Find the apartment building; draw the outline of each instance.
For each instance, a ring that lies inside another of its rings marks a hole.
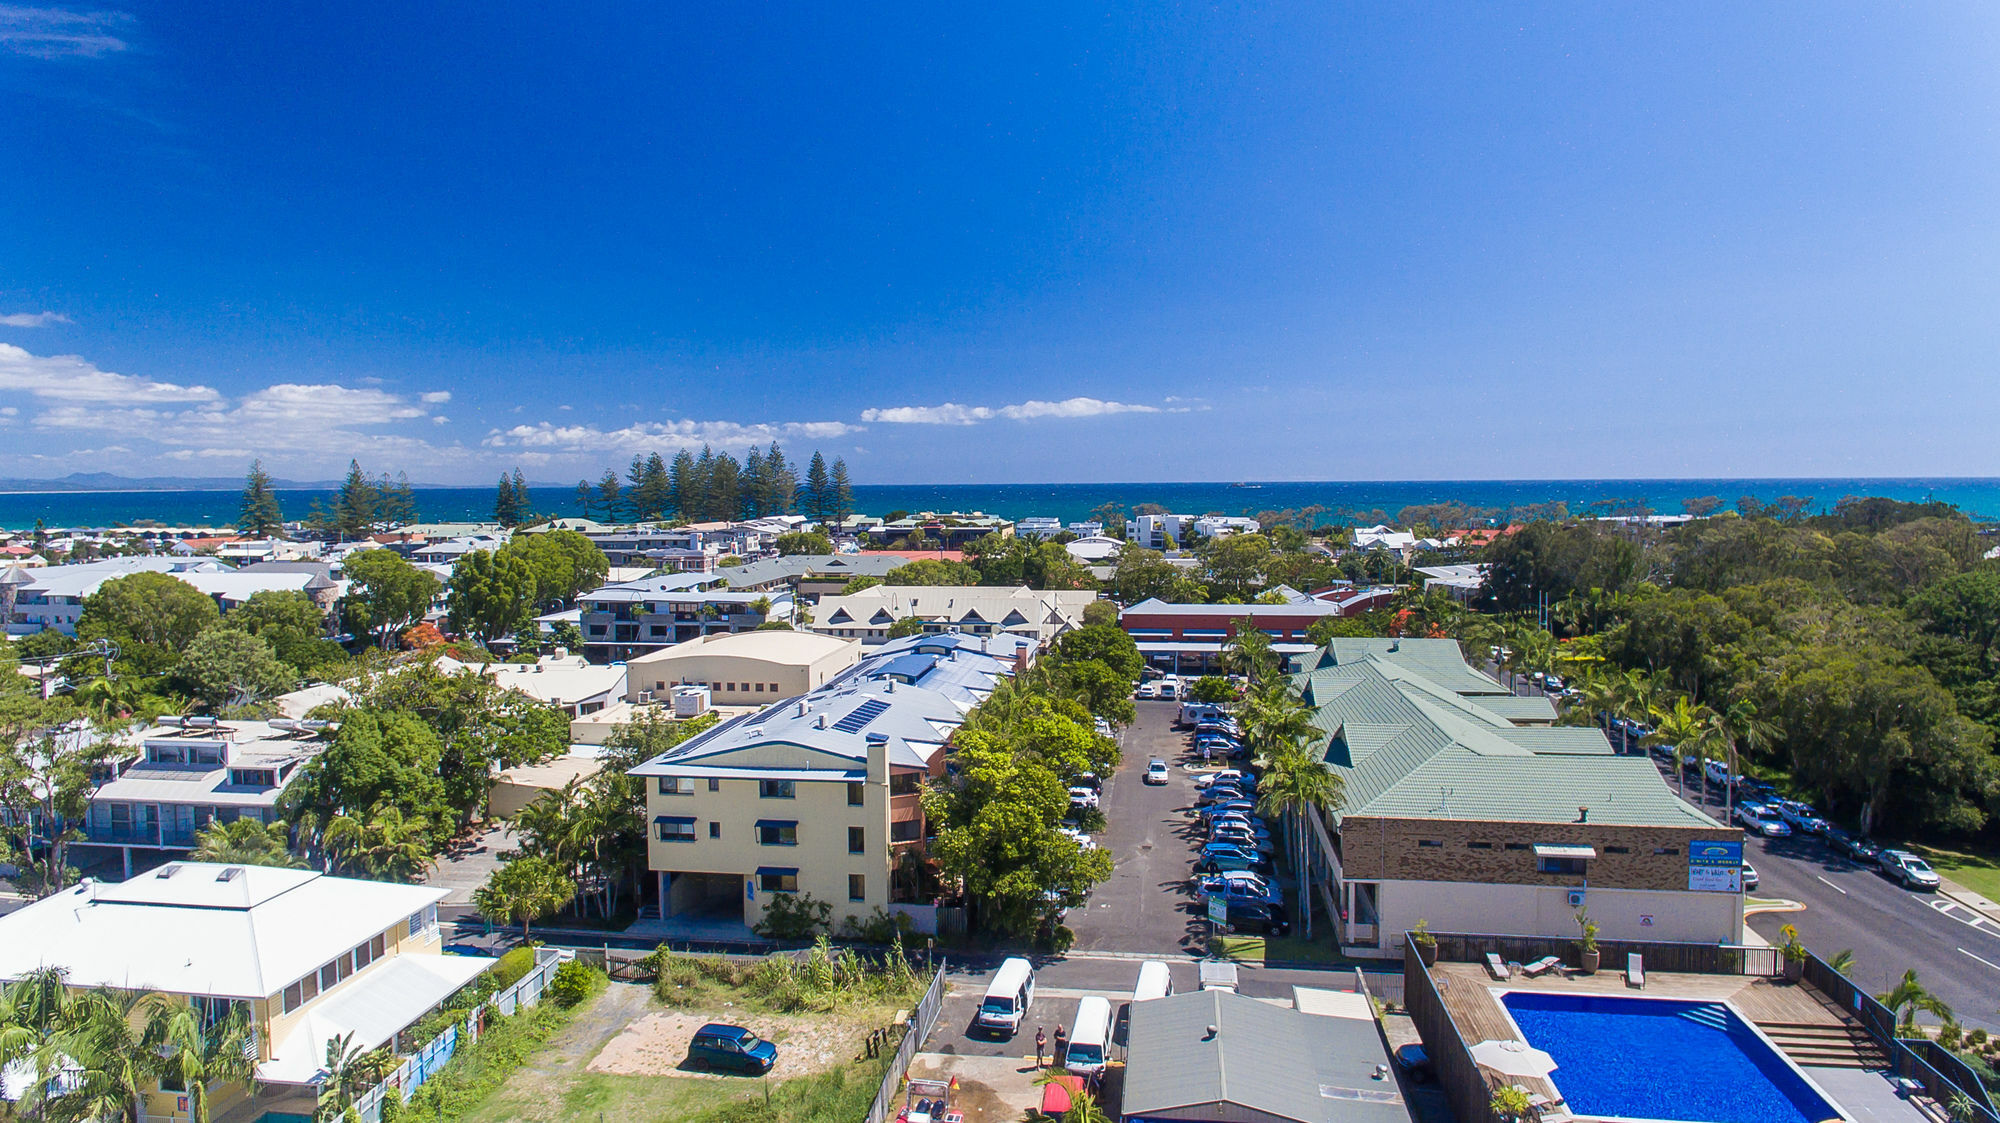
[[[132,877],[136,857],[157,859],[192,849],[197,832],[212,823],[247,818],[266,823],[279,821],[277,806],[285,789],[302,773],[302,766],[327,748],[327,722],[278,719],[267,721],[226,721],[168,716],[140,734],[138,755],[118,765],[116,774],[93,791],[78,845],[116,847],[121,853],[126,878]]]
[[[826,684],[860,660],[861,642],[788,629],[702,635],[671,647],[634,657],[625,665],[625,700],[637,704],[668,701],[675,685],[708,686],[713,702],[723,705],[763,704],[801,695]]]
[[[1342,615],[1339,605],[1308,598],[1301,603],[1226,605],[1169,603],[1153,597],[1120,611],[1119,626],[1131,637],[1151,666],[1179,674],[1201,674],[1219,671],[1223,665],[1223,653],[1239,629],[1245,626],[1268,634],[1274,652],[1285,657],[1303,657],[1317,650],[1308,637],[1310,628],[1321,619]]]
[[[877,908],[908,914],[920,931],[934,931],[936,886],[922,859],[929,832],[919,797],[923,781],[943,774],[947,743],[968,712],[1003,678],[1026,666],[1035,644],[1018,637],[954,635],[904,637],[874,651],[830,681],[805,694],[729,720],[631,771],[647,779],[648,865],[654,871],[664,920],[755,925],[776,894],[803,893],[833,905],[833,916],[866,918]]]
[[[625,695],[627,676],[624,664],[593,665],[583,656],[558,647],[551,653],[537,657],[533,663],[464,663],[444,655],[436,660],[436,667],[447,675],[470,669],[503,689],[512,690],[557,708],[572,718],[596,713]]]
[[[1686,942],[1738,942],[1742,934],[1741,835],[1677,798],[1645,755],[1621,755],[1594,726],[1557,726],[1546,698],[1522,698],[1465,663],[1455,641],[1428,639],[1340,639],[1321,651],[1295,680],[1310,707],[1317,737],[1311,748],[1343,780],[1343,799],[1326,824],[1309,821],[1314,881],[1325,900],[1336,902],[1341,944],[1354,954],[1400,954],[1400,936],[1422,919],[1438,930],[1575,936],[1577,910],[1586,908],[1606,937]]]
[[[793,597],[785,591],[749,592],[710,588],[714,578],[701,574],[673,574],[603,587],[580,597],[579,624],[585,639],[585,655],[593,662],[621,661],[708,634],[750,631],[772,620],[790,620],[793,610]]]
[[[926,633],[960,632],[975,635],[1010,633],[1044,645],[1066,630],[1080,626],[1084,608],[1097,599],[1095,592],[978,586],[899,586],[879,585],[851,595],[822,597],[815,609],[811,629],[823,635],[860,639],[865,645],[886,642],[891,625],[910,616],[921,619]]]
[[[894,556],[835,553],[765,557],[736,566],[718,568],[713,575],[733,591],[765,591],[785,588],[801,598],[813,599],[823,595],[839,593],[846,584],[859,577],[883,578],[897,567],[906,564],[906,559]]]
[[[333,877],[307,870],[174,862],[118,884],[84,882],[0,918],[0,981],[13,981],[41,968],[61,968],[69,988],[156,992],[188,998],[212,1025],[240,1007],[254,1030],[245,1052],[255,1060],[255,1088],[246,1084],[210,1088],[210,1113],[217,1120],[314,1117],[330,1041],[367,1051],[387,1044],[498,960],[443,954],[436,907],[446,890]],[[165,1083],[144,1089],[139,1117],[163,1123],[190,1119],[186,1089]]]

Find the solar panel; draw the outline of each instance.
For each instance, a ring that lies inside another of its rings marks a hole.
[[[862,703],[847,715],[834,724],[833,730],[851,734],[859,732],[889,708],[889,704],[879,699],[871,699]]]

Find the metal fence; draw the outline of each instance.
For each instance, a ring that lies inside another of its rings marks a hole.
[[[885,1123],[896,1111],[896,1099],[901,1090],[903,1078],[913,1058],[934,1027],[942,1008],[945,989],[945,963],[940,961],[931,982],[914,1010],[903,1038],[884,1076],[865,1123]]]
[[[1777,977],[1783,974],[1782,955],[1777,948],[1736,945],[1679,943],[1599,939],[1598,944],[1603,966],[1611,970],[1623,970],[1628,954],[1640,953],[1647,971]],[[1438,960],[1478,963],[1489,953],[1497,953],[1504,962],[1530,963],[1548,956],[1574,962],[1577,952],[1577,940],[1567,937],[1436,933]]]
[[[1805,980],[1854,1016],[1885,1050],[1898,1077],[1916,1082],[1928,1097],[1947,1107],[1960,1095],[1970,1102],[1972,1114],[1964,1117],[1967,1123],[2000,1123],[2000,1114],[1982,1081],[1964,1062],[1929,1038],[1904,1040],[1896,1035],[1895,1013],[1810,951],[1805,962]]]
[[[380,1123],[382,1103],[389,1094],[397,1094],[403,1102],[450,1061],[460,1046],[474,1044],[480,1035],[485,1005],[497,1007],[503,1015],[510,1015],[523,1008],[535,1006],[561,962],[572,957],[566,950],[541,947],[536,949],[534,967],[525,975],[479,1008],[471,1011],[463,1021],[451,1026],[411,1055],[382,1082],[356,1099],[353,1106],[363,1123]]]

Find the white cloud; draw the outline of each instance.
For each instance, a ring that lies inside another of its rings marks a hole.
[[[420,394],[420,400],[425,403],[440,404],[451,401],[452,395],[450,391],[433,391]]]
[[[24,392],[43,399],[72,402],[131,403],[169,403],[220,402],[221,394],[205,385],[186,386],[149,380],[103,371],[76,355],[36,356],[17,346],[0,343],[0,391]]]
[[[1085,418],[1130,413],[1153,413],[1168,412],[1157,406],[1110,401],[1088,397],[1074,397],[1060,401],[1033,400],[999,407],[967,406],[949,402],[935,406],[910,406],[869,409],[862,412],[863,421],[897,424],[968,425],[993,419],[1030,420],[1050,418],[1061,419]]]
[[[74,12],[51,8],[0,5],[0,49],[42,59],[96,58],[126,50],[128,43],[113,32],[121,32],[132,20],[126,13],[106,11]]]
[[[643,422],[609,430],[587,425],[557,425],[547,422],[492,430],[482,444],[489,448],[535,450],[580,453],[634,452],[697,447],[705,444],[721,449],[739,449],[791,438],[832,439],[859,431],[859,427],[832,421],[741,424],[732,421],[685,421]]]
[[[45,327],[54,324],[69,324],[73,322],[68,316],[58,313],[45,311],[38,313],[20,313],[0,315],[0,326],[23,328]]]

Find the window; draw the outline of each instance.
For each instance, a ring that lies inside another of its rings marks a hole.
[[[1441,848],[1443,844],[1441,840],[1419,840],[1418,845],[1421,848]]]
[[[411,915],[408,921],[408,934],[413,937],[427,929],[435,928],[437,924],[437,917],[436,906],[432,905],[421,911]]]
[[[1472,841],[1468,843],[1468,848],[1474,850],[1489,850],[1493,849],[1493,844],[1489,842]]]
[[[331,988],[339,983],[340,975],[337,965],[329,962],[321,967],[318,974],[319,989],[323,991]]]
[[[1502,845],[1504,849],[1510,851],[1521,851],[1530,849],[1530,844],[1518,842],[1509,842]]]
[[[865,784],[861,782],[848,782],[847,787],[847,802],[849,806],[863,806],[865,797]]]
[[[285,988],[283,995],[283,1011],[288,1014],[304,1004],[305,999],[302,988],[302,983],[296,982]]]
[[[185,1082],[178,1073],[169,1070],[163,1071],[159,1079],[159,1091],[170,1093],[184,1093],[186,1089]]]
[[[719,791],[719,778],[712,777],[707,779],[707,789],[711,793]]]
[[[764,692],[764,683],[754,684],[754,692]]]
[[[708,830],[708,834],[711,839],[720,839],[720,823],[717,821],[711,821]]]
[[[1586,859],[1561,857],[1538,857],[1537,862],[1537,869],[1539,873],[1579,876],[1586,874]]]
[[[865,885],[866,877],[862,874],[850,874],[848,880],[849,899],[853,901],[860,901],[865,900],[866,894]]]
[[[589,634],[595,636],[602,636],[606,634],[606,625],[600,624],[592,624],[589,628]]]
[[[695,832],[695,819],[691,817],[678,817],[663,816],[655,818],[656,836],[660,842],[694,842],[696,837]]]
[[[1627,847],[1619,846],[1607,846],[1604,851],[1608,854],[1629,854],[1631,850]]]
[[[1677,855],[1679,852],[1679,848],[1674,846],[1668,846],[1666,847],[1658,847],[1653,850],[1653,854],[1658,855]]]
[[[658,777],[657,782],[658,795],[690,795],[694,794],[693,780],[685,777]]]
[[[797,868],[786,869],[766,867],[758,869],[758,888],[771,892],[798,892]]]
[[[770,692],[775,693],[779,691],[779,684],[775,683],[771,683],[767,685]]]
[[[782,845],[789,846],[797,844],[796,821],[759,820],[756,824],[757,839],[760,845]]]
[[[864,827],[850,826],[848,830],[848,849],[850,853],[858,854],[866,852],[866,831]]]
[[[767,780],[759,780],[759,796],[766,799],[775,798],[790,799],[795,798],[795,782],[790,780]]]

